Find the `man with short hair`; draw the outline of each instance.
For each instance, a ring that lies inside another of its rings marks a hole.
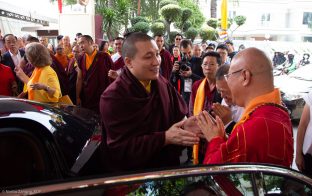
[[[180,48],[180,44],[183,39],[183,36],[180,34],[178,33],[175,35],[174,44],[173,44],[169,46],[169,50],[170,54],[173,54],[173,48],[176,46]]]
[[[220,54],[221,58],[221,65],[230,65],[230,62],[228,58],[228,47],[224,44],[219,44],[216,49],[216,51]]]
[[[195,46],[194,44],[193,51],[193,56],[196,57],[201,58],[202,52],[200,45],[196,44]]]
[[[23,82],[18,78],[17,78],[14,70],[16,66],[18,66],[22,59],[25,54],[25,51],[17,48],[17,37],[12,34],[6,34],[4,37],[5,47],[9,50],[3,54],[2,58],[1,63],[11,68],[11,69],[14,74],[15,78],[17,82],[18,88],[17,92],[20,93],[22,92],[23,88]]]
[[[176,166],[180,164],[179,157],[183,148],[180,146],[189,146],[198,142],[199,138],[196,133],[190,131],[194,125],[194,118],[183,120],[187,112],[187,106],[181,97],[167,80],[159,74],[161,59],[158,48],[154,40],[146,34],[140,32],[136,32],[129,35],[125,40],[122,49],[122,53],[126,66],[124,70],[121,74],[105,91],[102,95],[100,104],[101,116],[103,124],[103,155],[104,167],[111,172]]]
[[[182,40],[180,46],[180,50],[182,55],[181,60],[180,62],[174,62],[174,63],[171,76],[170,81],[176,88],[178,91],[183,97],[187,104],[188,106],[192,87],[192,85],[195,81],[199,80],[204,77],[203,71],[201,67],[202,62],[202,58],[192,56],[192,42],[189,40],[184,39],[186,40]]]
[[[231,134],[228,138],[225,135],[224,126],[221,119],[217,116],[215,120],[205,110],[197,116],[198,124],[209,143],[208,144],[204,162],[206,164],[214,164],[236,162],[249,162],[273,164],[290,167],[292,163],[294,150],[293,147],[293,134],[291,121],[287,110],[282,104],[280,91],[274,87],[273,69],[271,60],[266,56],[264,52],[256,48],[248,48],[235,55],[232,61],[228,74],[224,76],[231,91],[232,95],[232,100],[234,104],[245,108],[244,112],[240,120],[236,124]]]
[[[213,111],[213,114],[220,117],[225,126],[225,130],[227,134],[230,134],[234,126],[239,120],[243,114],[244,108],[239,106],[235,105],[232,100],[232,95],[227,83],[224,77],[224,75],[228,74],[229,68],[230,67],[226,65],[222,65],[217,69],[216,76],[216,87],[222,98],[222,100],[221,104],[219,103],[213,103],[212,107]]]
[[[237,53],[234,49],[234,45],[232,41],[230,40],[226,40],[225,43],[227,45],[228,49],[228,56],[230,60],[230,62]]]
[[[116,79],[121,72],[125,64],[122,55],[122,46],[124,39],[125,38],[120,37],[116,37],[114,40],[114,46],[115,54],[112,55],[111,58],[113,62],[113,66],[109,71],[108,76],[112,79]]]
[[[108,77],[108,73],[109,69],[113,66],[110,56],[106,53],[101,52],[96,50],[92,47],[94,43],[92,37],[88,35],[83,35],[78,39],[78,44],[84,54],[81,55],[78,61],[77,77],[76,94],[76,104],[81,106],[92,110],[99,113],[99,107],[100,97],[103,91],[109,86],[110,82]]]
[[[69,58],[72,58],[73,57],[71,44],[70,42],[70,38],[69,36],[65,36],[62,38],[63,44],[63,49],[64,47],[63,51],[65,55]]]
[[[172,68],[173,64],[171,60],[171,55],[164,47],[164,39],[163,35],[157,35],[153,37],[159,49],[161,58],[161,62],[160,71],[161,75],[165,77],[168,80],[170,80],[171,72],[172,72]]]
[[[40,38],[39,36],[39,42],[46,47],[48,47],[48,41],[46,37],[41,36]]]

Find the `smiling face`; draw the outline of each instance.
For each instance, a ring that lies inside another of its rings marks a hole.
[[[151,41],[140,41],[136,43],[135,44],[136,50],[137,50],[135,55],[131,58],[132,57],[125,57],[125,62],[131,73],[139,80],[143,82],[148,82],[152,80],[156,80],[159,76],[159,72],[161,60],[161,58],[159,54],[159,50],[154,40],[149,40]]]

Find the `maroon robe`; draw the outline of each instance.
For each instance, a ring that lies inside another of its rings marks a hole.
[[[151,93],[148,93],[141,83],[134,77],[126,66],[122,73],[105,91],[101,96],[100,109],[103,125],[103,143],[103,156],[105,168],[110,171],[133,170],[161,167],[175,166],[179,165],[179,157],[183,148],[176,145],[165,145],[165,131],[169,129],[173,124],[183,119],[187,112],[187,107],[183,99],[169,82],[161,76],[158,79],[151,82]]]
[[[118,70],[124,67],[125,64],[122,55],[119,59],[118,57],[118,60],[114,62],[114,66],[113,66],[112,70]]]
[[[112,68],[113,63],[110,57],[107,53],[101,52],[97,52],[92,63],[92,64],[88,70],[86,70],[86,55],[84,54],[80,57],[78,61],[78,65],[82,73],[82,85],[80,97],[81,101],[81,106],[92,110],[99,113],[99,104],[101,95],[105,89],[109,86],[110,83],[108,75],[108,71]]]
[[[173,64],[171,58],[171,54],[166,50],[164,49],[160,51],[161,61],[161,66],[160,64],[161,71],[161,75],[167,79],[168,80],[169,80],[172,72],[173,66]]]
[[[56,73],[57,74],[60,85],[62,96],[70,94],[69,93],[69,76],[66,71],[62,65],[57,59],[55,56],[50,54],[51,58],[52,58],[52,62],[51,66]]]

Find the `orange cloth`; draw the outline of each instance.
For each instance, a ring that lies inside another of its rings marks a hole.
[[[40,102],[58,102],[58,101],[61,96],[60,84],[59,83],[58,78],[54,70],[48,65],[47,66],[41,67],[35,67],[35,68],[30,79],[27,84],[28,85],[24,87],[24,92],[28,92],[28,99],[30,100],[34,100]],[[29,87],[31,86],[29,85],[37,83],[38,83],[46,85],[50,87],[51,88],[55,89],[55,93],[51,98],[45,90],[34,90]]]
[[[145,85],[141,80],[140,82],[149,94],[151,91],[151,82],[150,80],[147,86],[145,86]]]
[[[193,113],[194,115],[198,115],[203,109],[205,100],[205,84],[207,83],[207,79],[203,79],[198,88],[195,99],[194,104]],[[195,144],[194,146],[193,144],[193,164],[197,164],[199,163],[199,159],[198,155],[199,151],[199,144]]]
[[[243,123],[247,120],[248,120],[252,111],[257,107],[265,103],[273,103],[281,105],[282,103],[280,93],[278,89],[274,89],[272,92],[255,98],[246,106],[243,114],[242,115],[241,119],[238,121],[233,129],[234,130],[236,126],[237,126]]]
[[[97,55],[97,50],[94,50],[92,54],[90,56],[86,53],[85,52],[86,56],[86,70],[88,70],[91,66],[95,57],[96,53]]]
[[[68,58],[66,55],[62,54],[63,55],[57,54],[55,54],[56,59],[58,60],[64,69],[65,71],[67,68],[69,63]]]

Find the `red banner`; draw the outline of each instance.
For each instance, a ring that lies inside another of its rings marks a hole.
[[[62,0],[58,0],[58,5],[59,13],[62,13]]]

